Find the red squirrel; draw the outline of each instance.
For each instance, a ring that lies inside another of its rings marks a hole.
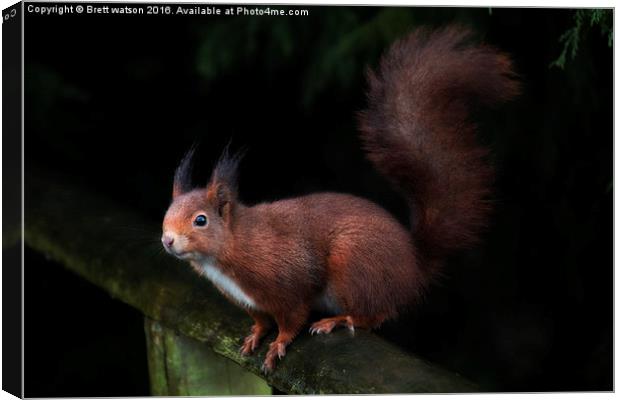
[[[490,210],[488,199],[493,172],[484,159],[488,151],[475,143],[475,128],[469,113],[472,107],[493,105],[507,100],[518,94],[519,86],[509,57],[488,46],[472,43],[470,30],[451,26],[437,31],[418,29],[393,44],[383,56],[377,72],[368,71],[368,108],[359,114],[361,137],[368,157],[374,166],[400,190],[410,205],[413,228],[408,230],[378,204],[348,194],[322,193],[249,206],[238,199],[237,174],[240,157],[225,150],[215,167],[207,187],[193,188],[190,180],[193,149],[183,158],[174,176],[172,202],[164,218],[162,242],[167,252],[189,263],[197,272],[210,280],[227,298],[247,311],[255,322],[241,348],[242,355],[250,355],[275,322],[279,335],[270,345],[263,364],[263,371],[272,372],[277,359],[285,355],[287,346],[307,323],[311,310],[320,310],[332,316],[311,323],[310,332],[328,334],[337,326],[372,329],[419,301],[449,252],[473,244]]]

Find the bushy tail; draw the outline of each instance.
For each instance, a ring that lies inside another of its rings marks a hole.
[[[437,31],[417,30],[393,45],[383,57],[377,72],[369,71],[368,108],[360,113],[361,136],[368,156],[378,170],[403,191],[412,208],[413,235],[419,252],[429,262],[441,260],[449,251],[467,246],[476,241],[479,229],[485,224],[490,205],[487,199],[494,171],[484,160],[488,150],[475,143],[475,124],[469,119],[472,107],[493,105],[511,98],[518,94],[519,89],[509,57],[488,46],[471,44],[471,32],[465,28],[451,26]]]

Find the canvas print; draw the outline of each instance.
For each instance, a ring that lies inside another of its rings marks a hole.
[[[23,242],[23,395],[27,397],[281,395],[613,391],[613,346],[613,9],[221,4],[24,2],[4,11],[3,30],[23,14],[23,228],[17,215],[3,227],[4,254],[18,256]]]

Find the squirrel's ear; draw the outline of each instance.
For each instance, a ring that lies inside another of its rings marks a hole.
[[[207,199],[214,207],[218,213],[219,216],[226,221],[230,219],[236,198],[235,192],[224,183],[218,182],[211,182],[207,188]]]
[[[173,187],[173,194],[172,192],[173,199],[182,194],[187,192],[191,190],[192,186],[191,179],[192,168],[192,164],[193,156],[195,152],[196,147],[194,144],[185,155],[181,161],[175,172]]]

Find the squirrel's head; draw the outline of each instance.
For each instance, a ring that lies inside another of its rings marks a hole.
[[[191,174],[192,160],[195,149],[193,146],[182,160],[176,171],[173,185],[172,202],[164,217],[163,226],[162,244],[167,252],[181,259],[195,261],[211,257],[217,257],[230,234],[230,230],[232,225],[237,204],[237,168],[242,155],[229,156],[227,147],[224,151],[212,173],[209,183],[204,188],[193,188],[191,182]]]

